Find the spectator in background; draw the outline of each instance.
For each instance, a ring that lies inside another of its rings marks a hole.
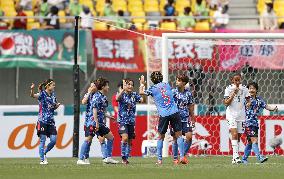
[[[275,30],[277,27],[277,20],[275,12],[273,10],[273,3],[267,3],[266,6],[266,11],[263,12],[260,18],[260,29],[263,30]]]
[[[65,8],[64,4],[66,0],[48,0],[48,5],[49,3],[50,7],[52,6],[56,6],[57,8],[61,10]]]
[[[81,28],[86,29],[92,29],[93,27],[93,20],[92,18],[93,16],[91,12],[89,7],[85,6],[83,6],[82,11],[80,14],[81,19],[82,17],[81,22]]]
[[[46,17],[48,15],[49,11],[49,4],[46,2],[49,0],[44,0],[40,1],[37,1],[37,2],[34,9],[35,14],[42,17]],[[43,23],[44,21],[45,20],[41,18],[39,19],[40,23]]]
[[[206,3],[202,0],[196,0],[195,9],[194,15],[195,14],[197,16],[208,16],[208,12],[210,11],[206,8]]]
[[[115,14],[114,10],[113,12],[112,4],[111,0],[105,0],[105,5],[103,13],[103,16],[107,16],[108,17],[116,15]]]
[[[13,23],[13,29],[26,29],[27,27],[27,18],[18,18],[20,19],[15,19]],[[17,6],[16,7],[16,17],[25,17],[27,16],[24,12],[22,7],[19,5]]]
[[[195,25],[195,20],[192,16],[191,12],[191,8],[189,7],[185,7],[184,9],[184,13],[181,15],[179,15],[178,20],[178,28],[181,30],[191,30]]]
[[[47,15],[48,19],[46,20],[46,24],[45,29],[60,29],[59,17],[58,16],[59,8],[58,10],[57,6],[52,6],[50,9],[50,13]]]
[[[227,12],[228,10],[228,6],[224,6],[223,8],[218,7],[220,8],[218,10],[214,12],[212,25],[213,29],[222,29],[226,27],[229,22],[229,16]]]
[[[174,0],[168,0],[168,2],[164,7],[164,12],[165,16],[175,16],[175,13]]]
[[[137,29],[137,28],[134,22],[132,21],[130,26],[129,29],[129,30],[136,31]]]
[[[66,14],[72,16],[77,16],[81,13],[82,9],[82,7],[79,3],[78,0],[73,0],[73,2],[69,4],[69,6],[66,10]]]
[[[117,14],[118,14],[117,21],[116,22],[116,26],[120,28],[126,28],[126,21],[123,17],[124,15],[124,11],[123,10],[119,10]]]
[[[25,10],[32,10],[32,0],[20,0],[20,1],[19,5]]]

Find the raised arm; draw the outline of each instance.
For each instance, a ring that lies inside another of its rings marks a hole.
[[[35,94],[34,91],[35,84],[33,83],[32,82],[30,89],[31,87],[30,91],[30,95],[33,99],[34,98],[38,99],[39,95],[39,93]]]
[[[123,85],[122,89],[117,92],[116,97],[116,101],[119,101],[123,93],[125,92],[126,88],[126,83],[124,79],[123,81]]]
[[[143,75],[142,74],[139,80],[140,84],[139,89],[139,94],[142,95],[146,95],[144,91],[145,91],[145,83],[146,85],[145,79]]]
[[[231,93],[227,98],[223,100],[224,104],[224,105],[229,106],[232,102],[234,98],[237,94],[239,90],[239,88],[237,88],[234,90],[235,91]]]
[[[269,105],[266,105],[266,108],[267,110],[277,112],[278,111],[278,107],[277,106],[273,107]]]

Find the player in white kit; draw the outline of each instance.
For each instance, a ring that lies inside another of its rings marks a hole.
[[[232,137],[231,141],[233,152],[233,157],[232,162],[233,164],[238,163],[242,163],[242,162],[239,156],[239,151],[238,151],[240,135],[244,133],[244,129],[245,115],[246,117],[245,110],[245,104],[246,100],[249,100],[249,92],[246,86],[242,85],[241,82],[241,74],[237,73],[234,73],[230,78],[232,84],[226,87],[224,97],[224,103],[226,106],[226,117],[231,135]]]

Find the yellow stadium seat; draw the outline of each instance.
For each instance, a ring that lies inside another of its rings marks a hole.
[[[64,10],[60,10],[58,14],[59,18],[59,22],[62,23],[66,23],[66,18],[65,17],[66,15]]]
[[[32,11],[24,11],[25,14],[29,17],[33,17],[34,16],[34,12]],[[27,21],[28,23],[36,21],[33,19],[35,18],[28,18]]]
[[[115,0],[117,1],[113,1],[113,9],[116,13],[118,10],[123,10],[124,12],[127,11],[127,2],[124,0]]]
[[[1,0],[0,5],[1,3],[1,8],[10,7],[14,7],[14,2],[11,0]]]
[[[210,30],[210,26],[208,22],[206,21],[204,22],[197,22],[195,26],[195,30],[204,31],[209,31]]]
[[[177,12],[179,13],[183,13],[184,12],[184,8],[186,7],[190,7],[190,2],[187,0],[177,0],[176,2],[176,6],[175,7]]]
[[[95,22],[94,25],[94,29],[97,30],[108,30],[107,23],[103,22]]]
[[[27,24],[27,30],[38,29],[40,29],[40,23],[38,22],[30,22],[28,23]]]
[[[164,7],[167,2],[167,0],[160,0],[160,3],[159,8],[162,13],[164,11]]]
[[[277,21],[279,25],[282,23],[284,23],[284,17],[283,19],[284,15],[284,11],[282,11],[278,13],[277,16],[282,18],[278,18]]]
[[[177,26],[176,28],[176,23],[174,22],[162,22],[161,25],[161,30],[176,30]]]
[[[104,10],[105,5],[105,1],[99,0],[98,0],[96,4],[96,11],[100,14],[102,15]]]
[[[134,18],[133,21],[135,23],[144,23],[146,21],[145,16],[145,12],[141,11],[134,11],[131,15],[135,17],[141,17],[139,18]]]
[[[275,0],[273,6],[273,8],[276,13],[281,12],[283,12],[284,10],[284,0]]]
[[[138,31],[139,30],[143,30],[143,23],[135,23],[135,25]]]
[[[131,12],[139,11],[143,11],[143,5],[142,1],[138,0],[139,1],[133,1],[129,2],[128,7],[128,11]]]
[[[159,4],[157,0],[148,1],[150,0],[144,2],[144,11],[147,12],[158,12],[159,10]]]
[[[83,0],[85,1],[80,0],[83,1],[79,3],[83,6],[86,6],[90,8],[91,9],[95,8],[93,7],[93,3],[92,0]]]

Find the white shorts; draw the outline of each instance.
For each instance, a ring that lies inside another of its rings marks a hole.
[[[229,129],[236,128],[238,133],[243,134],[245,132],[244,121],[237,121],[234,119],[227,119]]]

